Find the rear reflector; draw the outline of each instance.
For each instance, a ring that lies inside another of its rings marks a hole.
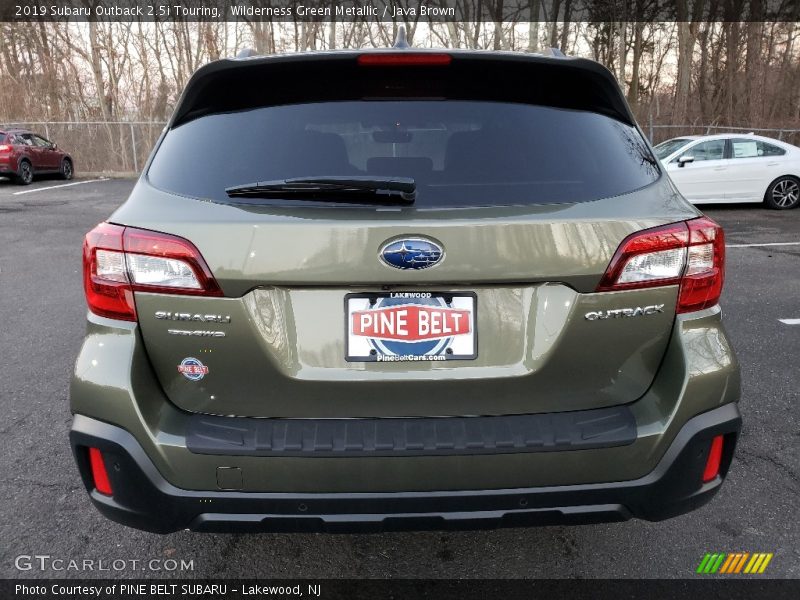
[[[720,226],[710,219],[703,217],[687,221],[654,228],[635,233],[623,240],[613,257],[596,291],[615,291],[671,285],[681,285],[676,311],[682,313],[700,310],[717,304],[721,294],[724,277],[724,235]]]
[[[410,52],[408,53],[377,53],[363,54],[358,56],[358,64],[361,66],[446,66],[450,64],[452,60],[452,56],[448,54],[438,53],[418,53]]]
[[[112,495],[112,490],[102,455],[99,449],[93,447],[88,449],[92,475],[95,487],[98,492],[107,495]]]
[[[723,446],[723,436],[718,434],[712,441],[704,472],[702,479],[703,483],[707,483],[716,478],[719,473],[721,462]]]
[[[103,223],[87,234],[84,244],[84,286],[87,303],[91,311],[97,315],[117,319],[135,321],[136,316],[133,293],[139,291],[188,295],[222,296],[222,292],[197,248],[187,240],[167,234]]]

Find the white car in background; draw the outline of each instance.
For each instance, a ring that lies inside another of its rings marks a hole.
[[[800,206],[800,148],[775,139],[749,134],[722,134],[707,136],[685,136],[668,140],[657,145],[655,152],[683,196],[693,204],[761,202],[774,209],[790,209]]]

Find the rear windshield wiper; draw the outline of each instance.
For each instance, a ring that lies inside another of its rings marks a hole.
[[[351,203],[413,204],[416,196],[416,185],[414,179],[401,177],[385,178],[350,176],[326,176],[322,177],[307,177],[257,182],[226,188],[227,195],[232,198],[248,198],[314,200]]]

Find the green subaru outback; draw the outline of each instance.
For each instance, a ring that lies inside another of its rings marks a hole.
[[[739,366],[720,321],[725,245],[722,230],[683,199],[656,160],[610,72],[590,60],[507,53],[387,49],[244,58],[209,63],[194,74],[128,201],[86,236],[83,254],[88,327],[71,386],[72,449],[91,500],[104,516],[149,531],[332,531],[490,527],[668,518],[698,508],[716,493],[729,470],[739,429]]]

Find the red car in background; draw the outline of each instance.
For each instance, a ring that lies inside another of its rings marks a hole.
[[[35,175],[46,174],[58,174],[64,179],[72,179],[74,175],[74,163],[72,157],[53,143],[41,136],[31,131],[22,129],[0,129],[0,177],[10,177],[20,184],[27,185],[31,183]]]

